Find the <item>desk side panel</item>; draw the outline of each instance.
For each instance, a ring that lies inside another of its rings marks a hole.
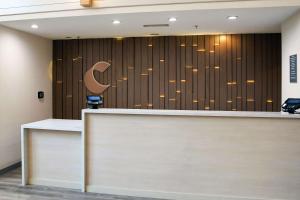
[[[22,165],[22,184],[24,187],[27,183],[28,185],[28,162],[27,164],[28,158],[28,145],[27,147],[28,141],[28,131],[27,129],[22,127],[21,130],[21,147]]]
[[[28,158],[27,164],[28,166],[28,184],[52,186],[76,189],[81,189],[81,170],[82,166],[81,157],[81,136],[80,132],[53,131],[49,130],[44,130],[30,129],[28,132]]]

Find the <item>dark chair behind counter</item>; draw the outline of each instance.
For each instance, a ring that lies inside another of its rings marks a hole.
[[[102,96],[90,95],[86,97],[87,99],[87,108],[94,109],[98,109],[101,104],[102,106],[103,102],[103,98]]]
[[[295,112],[299,109],[300,109],[300,99],[298,98],[289,98],[283,103],[282,107],[282,111],[285,112],[287,112],[293,114],[298,113],[296,114],[300,114],[300,113]]]

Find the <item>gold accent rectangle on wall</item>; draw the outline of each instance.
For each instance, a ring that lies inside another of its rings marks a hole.
[[[84,7],[91,7],[92,5],[92,0],[80,0],[80,5]]]

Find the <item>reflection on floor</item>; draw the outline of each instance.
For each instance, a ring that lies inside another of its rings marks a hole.
[[[78,191],[74,190],[69,190],[49,187],[33,186],[27,186],[25,187],[21,186],[21,168],[14,170],[0,176],[0,200],[153,200],[155,199],[122,196],[108,195],[102,194],[82,193]]]

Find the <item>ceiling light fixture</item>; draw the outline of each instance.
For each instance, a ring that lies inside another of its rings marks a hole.
[[[39,28],[37,24],[32,24],[31,27],[33,29],[38,29]]]
[[[238,18],[238,16],[228,16],[227,19],[230,20],[237,20]]]
[[[112,23],[116,25],[120,24],[120,21],[118,20],[113,20],[113,22]]]
[[[169,18],[169,22],[176,22],[178,20],[174,17],[170,17],[172,18]]]

